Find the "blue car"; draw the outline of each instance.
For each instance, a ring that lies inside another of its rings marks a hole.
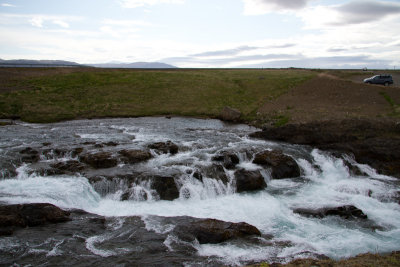
[[[372,77],[364,79],[364,83],[373,84],[378,84],[382,85],[387,86],[391,84],[393,84],[393,79],[391,75],[386,74],[384,75],[376,75]]]

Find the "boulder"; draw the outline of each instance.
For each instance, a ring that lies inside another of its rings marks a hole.
[[[127,163],[131,163],[132,164],[145,161],[151,158],[152,156],[149,151],[135,150],[122,150],[118,152],[118,153],[123,156],[122,160]]]
[[[232,108],[228,107],[224,107],[220,114],[220,119],[224,121],[233,122],[238,122],[241,116],[241,112],[239,110]]]
[[[213,157],[212,156],[212,160],[220,162],[222,162],[223,166],[228,169],[233,169],[239,162],[239,158],[236,154],[227,152],[223,152],[223,153],[217,155]]]
[[[161,200],[173,200],[179,198],[179,191],[175,182],[174,178],[170,176],[153,176],[149,179],[151,179],[151,188],[155,190],[158,194],[159,195]]]
[[[291,178],[300,177],[300,169],[298,165],[295,160],[291,157],[286,155],[279,151],[264,151],[255,155],[253,163],[269,167],[273,170],[271,174],[273,179]]]
[[[344,205],[346,206],[332,207],[326,207],[318,209],[306,209],[298,208],[300,209],[295,209],[294,212],[306,217],[310,217],[323,218],[329,216],[339,216],[346,219],[367,219],[367,215],[364,214],[361,210],[356,207],[352,205]]]
[[[226,174],[223,166],[219,164],[213,164],[213,165],[205,167],[201,167],[201,170],[206,177],[209,178],[213,179],[220,180],[225,184],[229,183],[229,179]]]
[[[98,169],[114,167],[118,164],[117,159],[112,157],[112,153],[110,152],[96,152],[98,153],[89,154],[85,154],[80,156],[79,159],[83,162],[87,164],[96,169]]]
[[[40,159],[39,153],[37,150],[30,148],[32,147],[27,147],[19,152],[21,155],[22,153],[21,160],[22,162],[29,163],[34,163],[39,161]]]
[[[151,149],[153,149],[161,153],[166,154],[171,153],[169,154],[174,154],[178,153],[179,148],[178,147],[176,144],[170,141],[166,141],[168,142],[159,142],[151,144],[148,147]]]
[[[68,221],[70,213],[59,208],[51,204],[43,203],[36,204],[24,204],[10,205],[0,206],[0,233],[6,234],[10,234],[16,226],[21,228],[29,226],[30,227],[43,225],[49,223],[56,223]]]
[[[235,171],[236,185],[236,191],[239,193],[244,192],[261,190],[267,187],[267,185],[265,182],[264,178],[261,174],[260,171],[251,171],[243,169],[242,169]]]
[[[253,235],[260,236],[261,234],[259,230],[255,227],[251,225],[244,222],[237,223],[227,222],[219,220],[213,219],[195,219],[193,218],[184,223],[179,224],[174,228],[173,233],[178,236],[182,240],[190,242],[197,239],[200,244],[205,244],[209,243],[214,244],[223,242],[232,239],[236,238],[240,238]]]
[[[69,160],[65,162],[58,162],[50,165],[50,166],[59,171],[56,173],[77,173],[81,171],[85,168],[85,165],[80,162],[76,160]]]

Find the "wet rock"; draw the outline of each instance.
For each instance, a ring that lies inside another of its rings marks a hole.
[[[233,122],[238,122],[241,116],[241,112],[239,110],[232,108],[228,107],[224,107],[220,114],[220,119],[224,121]]]
[[[235,171],[236,185],[236,191],[239,193],[244,192],[261,190],[267,187],[267,185],[265,182],[264,178],[261,174],[260,171],[251,171],[243,169],[242,169]]]
[[[218,164],[213,164],[213,165],[205,167],[202,167],[201,169],[205,177],[218,180],[220,180],[225,184],[226,184],[230,181],[229,180],[222,165]]]
[[[132,164],[145,161],[151,158],[152,156],[148,151],[136,150],[122,150],[118,152],[118,153],[123,156],[122,160],[127,163],[131,163]]]
[[[81,147],[76,147],[78,148],[74,148],[72,151],[71,156],[74,157],[75,157],[82,153],[84,149]]]
[[[112,153],[108,152],[97,152],[97,153],[80,155],[79,160],[87,164],[96,169],[107,168],[115,167],[118,164],[117,159],[112,157]]]
[[[27,163],[31,163],[38,162],[40,159],[39,153],[37,150],[30,148],[32,147],[27,147],[19,152],[21,155],[22,153],[21,160],[21,161]]]
[[[239,164],[239,158],[236,154],[227,152],[223,152],[223,153],[217,155],[211,158],[214,161],[222,162],[223,166],[228,169],[232,169],[235,168],[236,165]]]
[[[174,154],[178,153],[179,148],[178,147],[176,144],[170,141],[166,141],[168,142],[159,142],[151,144],[148,147],[151,149],[153,149],[161,153],[166,154],[171,153],[169,154]]]
[[[53,168],[59,171],[59,173],[78,173],[84,169],[85,167],[85,165],[80,162],[76,160],[69,160],[65,162],[59,162],[49,165]]]
[[[182,222],[177,225],[173,231],[174,234],[178,236],[181,240],[192,242],[195,238],[202,244],[208,244],[206,243],[214,244],[223,242],[231,239],[240,238],[256,235],[257,236],[261,236],[260,231],[255,227],[251,225],[244,222],[237,223],[227,222],[219,220],[213,219],[202,219],[188,218],[186,222]]]
[[[344,205],[346,206],[332,207],[328,207],[317,209],[295,209],[294,212],[306,217],[310,217],[323,218],[329,216],[339,216],[346,219],[367,219],[367,215],[364,214],[361,210],[356,207],[352,205]]]
[[[118,143],[113,141],[110,141],[102,144],[105,146],[113,146],[114,147],[120,145]]]
[[[36,204],[23,204],[0,206],[0,233],[6,234],[12,232],[15,227],[19,227],[21,228],[29,226],[29,227],[42,225],[50,223],[55,223],[64,222],[69,220],[69,212],[63,210],[51,204],[43,203]]]
[[[285,155],[279,151],[264,151],[255,155],[253,163],[266,166],[271,168],[272,172],[271,174],[274,179],[289,178],[294,178],[300,176],[300,169],[296,162],[292,157]]]
[[[170,176],[153,176],[149,179],[151,179],[151,185],[152,189],[156,190],[161,200],[173,200],[179,198],[179,191],[175,182],[174,178]]]
[[[62,157],[66,155],[69,151],[66,149],[56,148],[52,148],[54,149],[46,149],[42,151],[42,152],[45,157],[54,157],[54,156],[58,157]]]
[[[194,178],[202,182],[203,182],[203,177],[201,173],[197,170],[193,173],[192,177],[193,175],[193,179]]]

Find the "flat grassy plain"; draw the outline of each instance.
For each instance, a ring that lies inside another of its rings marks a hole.
[[[275,99],[301,84],[317,75],[317,73],[309,70],[271,70],[237,69],[204,69],[150,70],[77,68],[65,69],[56,69],[9,68],[0,70],[0,118],[18,118],[28,122],[52,122],[80,118],[119,117],[129,117],[163,115],[207,117],[217,117],[222,109],[227,106],[241,110],[243,120],[249,121],[256,118],[256,114],[259,108],[267,101]]]

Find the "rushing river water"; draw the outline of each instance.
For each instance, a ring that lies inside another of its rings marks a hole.
[[[360,170],[357,175],[349,171],[349,164],[327,153],[308,147],[252,139],[247,136],[258,129],[243,125],[230,125],[217,120],[206,120],[186,118],[137,118],[123,119],[82,120],[50,124],[33,124],[21,123],[0,128],[0,163],[1,169],[0,202],[4,204],[31,203],[50,203],[64,209],[72,210],[72,222],[16,230],[13,236],[0,237],[0,264],[38,265],[51,266],[57,265],[142,266],[187,266],[238,265],[260,261],[285,262],[294,258],[323,255],[334,258],[342,258],[368,252],[387,252],[400,249],[400,206],[397,198],[399,184],[397,179],[377,174],[373,169],[347,159],[350,164]],[[72,152],[78,148],[88,153],[102,151],[114,153],[122,149],[148,150],[149,143],[172,141],[180,150],[175,154],[164,154],[150,149],[153,158],[133,165],[119,161],[116,167],[104,169],[86,169],[76,174],[52,174],[42,170],[56,162],[67,162],[79,157]],[[179,215],[200,218],[213,218],[230,222],[245,222],[256,226],[263,235],[255,239],[226,241],[220,244],[202,244],[181,240],[172,233],[175,223],[186,218]],[[279,150],[295,159],[301,170],[301,177],[288,179],[271,180],[269,170],[252,163],[255,154],[266,150]],[[144,173],[173,177],[179,191],[179,198],[172,201],[161,200],[146,182],[130,185],[123,176]],[[325,218],[307,218],[293,212],[296,208],[315,208],[354,205],[368,215],[368,223],[329,216]],[[267,184],[267,189],[250,193],[235,193],[234,170],[241,169],[260,170]],[[239,157],[239,164],[233,169],[222,168],[228,182],[216,179],[207,171],[216,164],[212,157],[226,151]],[[20,152],[28,147],[40,152],[40,160],[22,164]],[[194,178],[196,172],[202,172],[202,180]]]

